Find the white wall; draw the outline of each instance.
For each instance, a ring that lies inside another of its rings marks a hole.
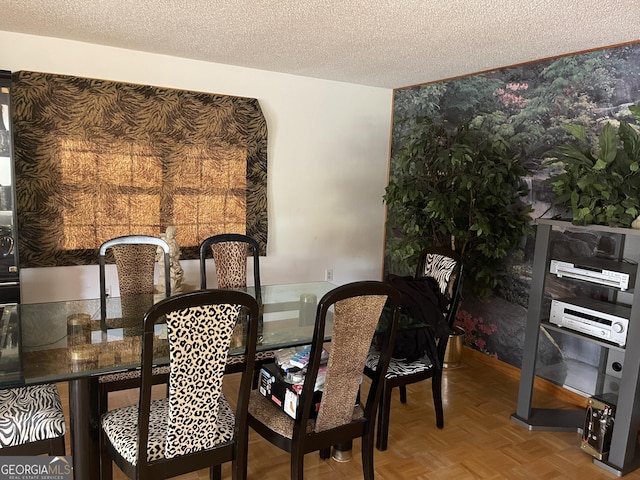
[[[203,62],[63,40],[0,31],[0,44],[7,46],[0,57],[0,69],[37,71],[258,98],[266,118],[268,127],[268,200],[269,230],[267,256],[261,259],[261,279],[266,284],[324,280],[325,269],[333,268],[335,284],[364,279],[380,279],[382,274],[384,209],[382,198],[387,181],[392,111],[392,89],[375,88]],[[26,303],[61,299],[98,297],[98,270],[95,266],[25,269],[21,271],[22,301]],[[197,261],[183,261],[187,283],[198,284]]]

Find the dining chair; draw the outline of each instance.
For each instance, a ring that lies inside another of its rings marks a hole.
[[[119,292],[121,297],[154,293],[154,276],[157,248],[161,248],[164,253],[164,266],[165,296],[169,297],[171,290],[170,267],[170,248],[166,241],[157,237],[145,235],[125,235],[105,241],[99,248],[99,274],[100,286],[101,318],[104,322],[107,313],[106,306],[106,299],[108,295],[106,283],[106,264],[108,251],[111,249],[116,266],[119,285]]]
[[[258,342],[260,343],[262,337],[263,323],[259,255],[260,257],[260,249],[256,240],[247,235],[234,233],[225,233],[211,236],[202,241],[199,247],[201,289],[207,289],[207,258],[212,257],[215,268],[215,278],[217,282],[217,288],[224,289],[245,289],[247,285],[247,258],[250,253],[253,260],[253,281],[256,299],[260,307],[260,313],[258,321]],[[262,364],[275,361],[275,351],[257,351],[256,365],[253,386],[257,387],[259,370]],[[236,365],[242,365],[245,361],[240,357],[234,357],[228,366],[228,372],[233,372]],[[238,325],[235,335],[242,335],[242,325]]]
[[[26,456],[46,454],[54,456],[65,456],[65,437],[66,427],[60,395],[55,384],[43,384],[37,385],[18,387],[0,390],[0,456]]]
[[[241,289],[247,287],[247,257],[250,251],[253,258],[253,279],[257,298],[260,306],[260,280],[259,257],[260,250],[257,241],[251,237],[242,234],[229,233],[210,236],[201,242],[199,250],[201,289],[207,289],[207,275],[206,260],[211,254],[213,258],[216,272],[217,288],[224,289]]]
[[[107,240],[99,247],[100,304],[101,320],[106,329],[107,313],[106,265],[108,254],[112,254],[117,270],[121,307],[120,326],[122,326],[124,335],[131,334],[138,334],[142,331],[144,314],[153,305],[154,283],[154,275],[157,249],[160,248],[164,253],[164,294],[167,298],[171,293],[170,270],[170,249],[166,241],[157,237],[145,235],[126,235]],[[139,387],[141,379],[140,370],[129,370],[116,373],[98,376],[98,414],[102,416],[108,409],[108,393]],[[164,366],[154,368],[153,384],[167,383],[169,376],[169,368]],[[108,473],[111,469],[111,463],[102,466]]]
[[[381,399],[379,406],[376,446],[380,451],[387,450],[392,391],[395,386],[399,388],[401,403],[407,404],[406,386],[431,378],[432,390],[437,428],[444,428],[444,416],[442,398],[442,378],[444,357],[448,341],[448,335],[443,335],[438,338],[433,338],[435,345],[435,352],[430,355],[426,354],[416,360],[411,361],[392,357],[383,382]],[[448,302],[444,314],[446,323],[451,330],[454,323],[461,292],[463,271],[463,264],[461,255],[447,248],[441,247],[428,247],[420,252],[415,278],[433,277]],[[376,366],[380,351],[372,344],[364,373],[369,377],[377,376]]]
[[[373,448],[377,407],[381,395],[382,379],[387,369],[397,325],[397,307],[393,307],[393,316],[384,334],[384,339],[376,370],[379,374],[373,375],[364,406],[360,401],[360,388],[367,353],[378,324],[383,307],[389,299],[392,306],[398,305],[398,291],[386,283],[374,281],[362,281],[339,286],[325,295],[318,304],[309,360],[295,419],[291,417],[257,390],[252,390],[249,403],[248,421],[244,428],[250,427],[271,443],[291,454],[291,479],[302,479],[304,472],[304,454],[319,450],[321,458],[329,458],[331,446],[349,444],[354,438],[361,438],[362,464],[364,479],[374,479]],[[321,361],[323,347],[329,351],[324,387],[316,417],[314,392]],[[330,344],[323,345],[330,332]],[[332,325],[332,333],[327,330],[328,325]]]
[[[161,301],[151,307],[144,319],[144,336],[142,354],[142,383],[138,404],[108,411],[101,419],[104,463],[114,462],[129,478],[144,479],[162,479],[209,467],[211,479],[221,479],[221,464],[232,461],[233,479],[244,479],[246,468],[247,430],[241,427],[246,424],[247,411],[257,336],[258,302],[246,292],[215,289],[184,293]],[[169,394],[167,398],[152,400],[154,326],[158,322],[166,321],[170,363]],[[247,342],[236,351],[246,358],[235,400],[227,401],[222,391],[226,362],[229,355],[232,331],[239,320],[247,325]]]

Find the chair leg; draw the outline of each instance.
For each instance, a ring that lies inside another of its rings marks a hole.
[[[111,480],[113,477],[113,469],[112,460],[110,455],[104,442],[102,428],[100,427],[100,467],[100,476],[101,480]]]
[[[239,425],[236,459],[232,461],[232,480],[246,480],[248,473],[248,443],[249,427],[247,421],[245,420],[243,425]]]
[[[100,478],[103,480],[111,480],[113,477],[113,469],[112,460],[105,444],[104,433],[102,429],[101,422],[102,415],[108,411],[108,392],[103,385],[99,384],[98,387],[98,427],[99,443],[100,465]]]
[[[107,409],[107,403],[108,393],[102,385],[99,385],[98,416],[97,425],[99,438],[98,439],[100,462],[100,476],[101,480],[112,480],[113,476],[113,467],[111,455],[109,453],[106,443],[105,435],[101,423],[102,415],[106,413]]]
[[[304,454],[302,449],[293,447],[291,451],[291,480],[303,480],[304,474]]]
[[[374,480],[374,429],[372,424],[370,427],[366,428],[361,441],[361,449],[363,473],[364,480]]]
[[[259,378],[260,376],[261,364],[256,364],[255,368],[254,369],[252,381],[252,389],[254,389],[254,390],[258,388]]]
[[[391,401],[391,394],[392,388],[389,388],[385,381],[382,389],[382,393],[379,408],[379,415],[377,427],[377,431],[376,446],[378,450],[383,451],[387,449],[389,424]]]
[[[101,418],[101,416],[108,411],[108,392],[102,384],[98,384],[98,414]]]
[[[57,438],[50,440],[49,454],[53,456],[65,456],[66,452],[65,439],[63,435]]]
[[[210,480],[221,480],[222,478],[222,469],[221,465],[218,465],[210,467]]]
[[[400,399],[401,403],[406,404],[407,402],[407,392],[406,387],[405,385],[401,385],[400,387],[399,385]]]
[[[100,471],[101,479],[104,480],[112,480],[113,476],[113,469],[111,461],[111,459],[108,459],[108,463],[101,461]]]
[[[444,426],[444,417],[442,397],[442,371],[438,370],[432,379],[432,392],[435,411],[436,417],[436,424],[437,428],[442,429]]]

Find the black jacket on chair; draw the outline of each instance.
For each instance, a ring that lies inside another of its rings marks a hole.
[[[411,361],[416,360],[426,353],[434,363],[438,363],[436,340],[448,336],[450,332],[445,315],[447,309],[448,301],[439,289],[437,281],[431,277],[416,278],[409,276],[401,276],[389,274],[386,281],[401,292],[401,296],[399,329],[393,354],[393,358],[401,358]]]

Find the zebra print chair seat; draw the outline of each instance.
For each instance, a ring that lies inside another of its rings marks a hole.
[[[380,450],[386,450],[388,442],[388,435],[391,404],[391,396],[393,388],[399,387],[401,403],[407,403],[406,385],[432,378],[432,392],[436,417],[436,424],[439,429],[444,427],[444,418],[442,398],[442,368],[448,337],[438,339],[436,344],[438,358],[434,361],[427,356],[411,362],[401,359],[392,358],[383,382],[382,395],[379,405],[379,415],[377,429],[376,447]],[[425,277],[433,277],[437,282],[441,291],[450,302],[446,311],[446,321],[451,329],[454,323],[461,291],[463,266],[461,256],[457,253],[446,248],[432,247],[423,250],[420,254],[415,274],[416,278]],[[377,349],[372,345],[365,367],[365,374],[372,378],[375,372]]]
[[[400,359],[391,358],[385,378],[390,379],[424,372],[434,368],[434,364],[427,354],[423,356],[423,357],[414,361],[408,361]],[[377,364],[381,353],[377,347],[372,345],[370,348],[366,363],[366,367],[372,370],[375,370]]]
[[[46,454],[60,456],[65,456],[65,442],[64,438],[66,427],[61,400],[56,385],[52,384],[44,384],[0,390],[0,455],[35,455]]]

